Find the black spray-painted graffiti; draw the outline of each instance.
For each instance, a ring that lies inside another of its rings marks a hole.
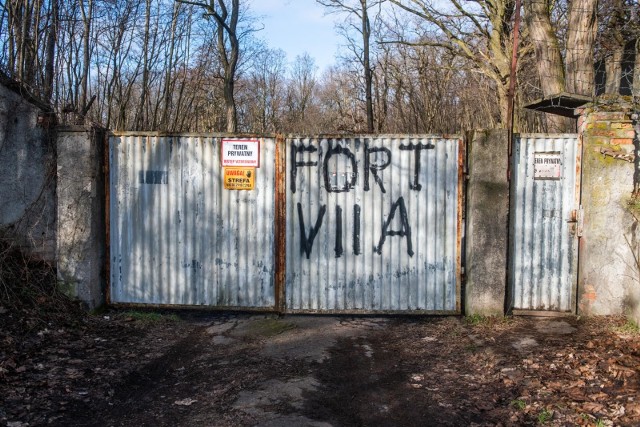
[[[349,192],[354,188],[358,180],[358,162],[350,149],[339,145],[330,145],[322,163],[322,173],[325,191],[332,193]],[[364,157],[364,191],[371,191],[370,175],[373,175],[374,180],[382,192],[386,192],[380,173],[391,164],[392,154],[387,147],[371,147],[365,142]],[[292,193],[296,193],[297,169],[303,167],[318,167],[318,161],[303,161],[299,160],[300,155],[306,153],[315,153],[319,150],[314,145],[291,144],[291,154],[290,187]],[[415,144],[411,143],[406,145],[402,144],[398,147],[402,151],[412,151],[414,155],[413,183],[408,184],[411,190],[419,191],[423,188],[419,181],[422,160],[421,151],[435,148],[434,144]],[[328,167],[330,159],[335,156],[345,156],[349,163],[352,171],[350,179],[346,181],[342,187],[331,184],[331,172]],[[377,153],[384,153],[383,161],[372,162],[371,156]]]
[[[409,222],[407,211],[403,197],[401,197],[392,204],[390,212],[382,226],[381,236],[377,246],[374,247],[373,251],[381,256],[382,248],[388,236],[396,236],[406,238],[407,249],[407,253],[411,258],[414,254],[412,243],[411,228]],[[305,254],[307,259],[309,259],[312,251],[314,240],[322,226],[327,207],[326,205],[321,205],[314,225],[310,229],[308,235],[305,225],[302,203],[297,203],[297,208],[301,240],[301,253]],[[334,250],[336,258],[340,257],[344,254],[343,239],[343,213],[342,206],[336,206],[335,231],[335,241]],[[360,240],[360,230],[361,208],[357,203],[354,207],[354,228],[352,246],[353,253],[356,255],[361,255]],[[395,217],[397,209],[400,213],[401,226],[400,230],[391,230],[389,229]]]
[[[306,255],[307,259],[309,259],[311,252],[314,240],[318,232],[322,225],[323,220],[326,210],[326,205],[322,205],[319,212],[314,226],[310,229],[308,237],[306,234],[306,230],[304,220],[302,205],[299,202],[297,205],[298,214],[301,236],[301,249]]]
[[[382,254],[382,246],[383,246],[387,236],[395,236],[406,237],[407,245],[407,253],[411,258],[414,254],[412,247],[411,228],[409,222],[406,208],[403,197],[400,197],[392,206],[386,221],[383,223],[382,234],[378,244],[374,249],[375,253]],[[400,216],[402,225],[401,230],[389,230],[389,227],[395,216],[397,209],[400,209]]]
[[[414,180],[410,187],[413,190],[419,191],[422,189],[422,185],[419,182],[419,177],[421,170],[421,156],[420,154],[421,150],[430,149],[434,149],[435,147],[432,143],[426,144],[415,144],[411,143],[408,145],[400,145],[400,150],[405,151],[413,150],[415,154],[414,157]]]
[[[319,162],[310,158],[317,156],[323,156],[321,173],[325,191],[329,193],[340,193],[353,191],[359,181],[358,162],[353,152],[347,147],[330,142],[328,150],[323,155],[315,145],[291,144],[291,153],[290,188],[292,193],[296,193],[297,172],[299,168],[312,167],[319,167]],[[381,255],[387,237],[400,237],[406,239],[407,253],[410,257],[414,256],[410,223],[404,198],[400,196],[391,206],[389,213],[382,225],[381,234],[378,243],[373,249],[374,253]],[[392,151],[386,147],[372,147],[365,141],[364,148],[364,191],[371,191],[371,176],[382,193],[386,193],[381,173],[392,164]],[[309,260],[315,238],[322,226],[327,207],[321,204],[314,225],[307,231],[301,202],[297,204],[301,241],[301,251]],[[423,185],[419,182],[421,171],[422,151],[436,148],[433,144],[411,143],[406,145],[400,144],[399,150],[413,152],[413,180],[409,184],[409,190],[421,191]],[[343,208],[337,204],[335,211],[335,233],[334,252],[337,259],[344,255],[343,234]],[[361,255],[361,207],[356,203],[353,208],[353,224],[352,248],[353,255]],[[337,173],[329,171],[329,161],[336,156],[343,156],[351,172],[342,175],[345,179],[340,183],[337,179]],[[391,228],[397,213],[399,216],[400,229]],[[306,152],[308,159],[303,160]]]

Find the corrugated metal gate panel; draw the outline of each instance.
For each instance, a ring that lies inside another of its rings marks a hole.
[[[224,191],[220,161],[220,136],[160,136],[152,134],[123,134],[110,137],[110,193],[111,301],[119,303],[140,303],[272,308],[274,304],[274,236],[275,140],[261,139],[261,167],[257,169],[256,188],[252,191]]]
[[[286,301],[289,311],[398,312],[417,311],[434,312],[460,312],[460,255],[462,190],[461,169],[463,149],[462,141],[458,138],[392,136],[368,137],[335,138],[291,138],[287,140],[287,252]]]
[[[534,135],[517,135],[515,142],[512,177],[511,254],[511,285],[513,296],[513,308],[519,310],[538,310],[571,311],[575,308],[575,287],[577,283],[577,244],[575,212],[579,207],[579,174],[581,151],[578,135]],[[557,156],[562,159],[561,179],[534,179],[534,159],[536,152],[540,156]]]

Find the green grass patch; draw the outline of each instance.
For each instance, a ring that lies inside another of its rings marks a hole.
[[[465,318],[466,323],[473,326],[483,324],[487,322],[489,318],[486,316],[478,314],[475,314],[467,316]]]
[[[128,312],[120,313],[119,317],[126,320],[130,320],[150,323],[161,322],[176,322],[180,320],[179,316],[175,314],[162,314],[157,312],[149,311],[126,311]]]
[[[285,332],[296,328],[296,325],[288,322],[282,319],[274,318],[266,318],[252,321],[248,326],[247,331],[247,335],[265,337],[267,338],[276,336]]]
[[[615,328],[615,332],[631,335],[640,335],[640,327],[637,323],[632,320],[628,318],[627,318],[624,324],[621,325]]]
[[[465,317],[465,321],[467,325],[476,326],[494,326],[498,325],[507,324],[513,320],[509,317],[497,316],[487,316],[479,314],[473,314]]]
[[[520,399],[516,399],[516,400],[511,401],[511,406],[512,406],[518,410],[522,411],[523,410],[526,408],[526,403],[524,400]]]
[[[552,419],[553,415],[553,413],[547,409],[543,409],[538,415],[537,420],[539,424],[543,425],[545,424]]]

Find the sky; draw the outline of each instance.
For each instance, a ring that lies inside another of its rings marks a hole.
[[[335,63],[335,59],[339,46],[342,41],[335,31],[334,24],[339,17],[335,15],[326,15],[324,8],[313,0],[253,0],[250,7],[253,14],[259,17],[259,21],[263,23],[264,29],[258,33],[258,37],[263,38],[271,49],[281,49],[286,51],[288,61],[293,61],[297,55],[302,55],[305,51],[314,59],[320,73]]]

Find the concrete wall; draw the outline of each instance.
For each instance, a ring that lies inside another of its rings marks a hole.
[[[465,311],[467,315],[503,315],[505,306],[507,251],[509,186],[507,179],[508,147],[508,133],[502,129],[484,132],[477,132],[470,140],[468,151],[469,178],[467,190],[467,204],[466,269]]]
[[[634,130],[629,106],[622,104],[609,105],[598,103],[581,111],[582,115],[579,124],[584,146],[583,163],[582,204],[584,211],[583,233],[580,242],[580,257],[578,295],[578,313],[585,315],[601,315],[626,314],[640,321],[640,265],[635,261],[640,254],[640,203],[632,201],[632,193],[634,189],[634,172],[639,161],[627,161],[638,148],[638,135]]]
[[[106,249],[105,232],[106,228],[105,215],[105,185],[103,168],[104,148],[104,131],[93,128],[59,128],[57,134],[58,164],[57,168],[58,198],[57,210],[58,216],[58,243],[57,247],[58,263],[58,276],[65,291],[70,295],[78,298],[90,308],[105,304],[105,259]]]
[[[12,87],[0,83],[0,239],[6,239],[38,258],[53,262],[55,257],[55,145],[48,130],[43,125],[42,119],[48,117],[44,107],[25,99],[16,85]]]

